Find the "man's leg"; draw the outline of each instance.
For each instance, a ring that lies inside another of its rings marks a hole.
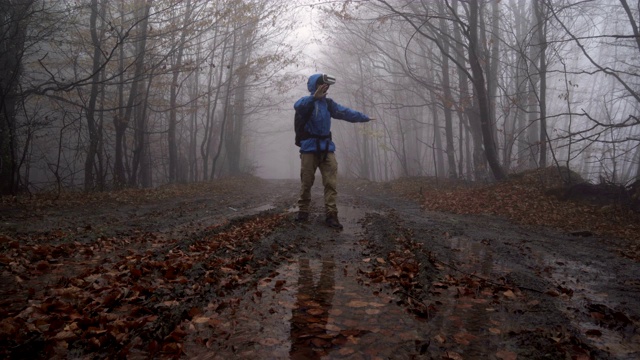
[[[326,221],[329,226],[337,228],[342,228],[342,226],[339,222],[337,216],[338,211],[336,202],[337,194],[337,171],[338,165],[334,153],[329,153],[324,161],[322,161],[319,166],[321,171],[324,188],[324,196],[326,217]]]
[[[315,154],[300,154],[301,162],[301,168],[300,172],[301,182],[301,188],[298,203],[299,211],[297,220],[303,221],[307,220],[310,212],[311,195],[311,191],[315,178],[315,173],[318,165]]]

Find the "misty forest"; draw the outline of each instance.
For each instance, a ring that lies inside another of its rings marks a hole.
[[[0,183],[3,194],[76,187],[89,191],[128,187],[154,187],[168,183],[204,181],[245,172],[267,178],[297,178],[297,149],[293,143],[293,102],[307,94],[306,77],[317,72],[332,74],[338,79],[329,96],[339,103],[380,119],[374,123],[354,127],[335,120],[334,138],[337,143],[342,176],[380,181],[420,175],[488,181],[501,180],[511,173],[548,166],[566,166],[586,179],[628,184],[640,175],[640,131],[637,78],[640,43],[638,36],[639,8],[624,1],[338,1],[332,2],[294,1],[35,1],[2,1],[0,124]]]
[[[640,359],[640,1],[601,0],[0,0],[0,357],[10,359],[495,359]],[[294,104],[305,96],[320,116],[346,117],[355,122],[331,119],[330,129],[336,153],[312,156],[295,145]],[[306,81],[317,73],[333,76],[326,103]],[[321,165],[314,178],[307,169],[311,160]]]

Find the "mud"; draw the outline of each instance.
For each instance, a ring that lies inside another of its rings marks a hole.
[[[308,223],[293,222],[298,184],[294,181],[263,181],[251,188],[219,194],[202,194],[135,205],[104,204],[88,207],[48,208],[33,212],[15,208],[3,213],[1,233],[36,243],[39,235],[54,231],[66,231],[70,242],[93,244],[105,236],[139,233],[167,240],[160,245],[130,244],[164,260],[177,249],[186,253],[211,234],[250,220],[279,215],[279,225],[273,232],[226,249],[214,250],[186,272],[186,285],[177,292],[162,295],[162,303],[169,304],[154,321],[116,346],[130,358],[173,357],[208,359],[568,359],[640,359],[640,264],[620,255],[621,240],[593,237],[579,237],[545,228],[522,227],[492,216],[462,216],[422,211],[419,203],[398,197],[390,189],[365,182],[341,181],[338,212],[345,229],[338,231],[324,226],[320,180],[313,189],[313,215]],[[6,299],[19,299],[21,285],[12,280],[12,268],[2,263],[2,296]],[[21,353],[43,358],[47,348],[25,353],[24,344],[4,341],[2,354],[14,358]],[[76,346],[70,354],[80,358],[112,357],[117,351]],[[241,275],[236,267],[215,265],[218,258],[251,254],[241,265],[252,270]],[[205,286],[208,272],[222,272],[235,277],[233,283]],[[4,314],[9,317],[25,309],[19,302],[4,300]],[[178,349],[153,345],[175,335],[179,328],[181,343]],[[114,249],[112,257],[132,249]]]

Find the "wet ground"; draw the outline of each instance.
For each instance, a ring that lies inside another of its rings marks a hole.
[[[112,209],[94,210],[83,218],[90,229],[107,228],[110,233],[144,231],[173,239],[169,244],[154,247],[154,254],[174,254],[178,245],[183,256],[200,264],[185,272],[185,283],[194,289],[161,299],[168,309],[152,320],[171,324],[167,329],[153,328],[157,338],[131,336],[130,344],[125,346],[128,358],[173,357],[208,359],[636,359],[640,358],[640,264],[619,255],[620,240],[574,236],[549,229],[522,227],[491,216],[462,216],[425,212],[418,203],[396,197],[393,193],[367,183],[342,182],[339,197],[339,216],[344,228],[341,232],[324,226],[320,181],[313,189],[314,212],[309,223],[294,223],[296,181],[271,181],[258,188],[221,199],[192,198],[124,210],[125,215],[116,215]],[[208,238],[212,226],[243,223],[275,215],[280,220],[275,231],[239,244],[227,245],[226,256],[245,256],[247,260],[213,266],[223,254],[217,249],[202,258],[203,239]],[[21,233],[64,227],[70,214],[56,216],[53,209],[39,225],[5,219],[3,231]],[[206,288],[206,274],[214,270],[236,280]],[[74,354],[81,358],[97,355],[79,347]],[[165,346],[170,338],[180,338],[179,347]]]

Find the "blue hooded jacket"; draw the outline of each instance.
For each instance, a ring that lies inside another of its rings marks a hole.
[[[311,95],[300,98],[294,105],[295,110],[306,113],[313,108],[312,114],[305,127],[306,131],[313,135],[326,136],[330,134],[331,126],[331,118],[343,120],[354,123],[361,122],[366,122],[370,120],[368,116],[362,113],[340,105],[334,101],[327,102],[326,98],[315,99],[314,94],[317,88],[315,83],[323,74],[314,74],[309,77],[307,85]],[[331,139],[320,139],[310,138],[301,141],[300,153],[308,153],[323,152],[327,150],[327,145],[329,152],[335,152],[335,145]],[[316,148],[318,143],[321,149]]]

